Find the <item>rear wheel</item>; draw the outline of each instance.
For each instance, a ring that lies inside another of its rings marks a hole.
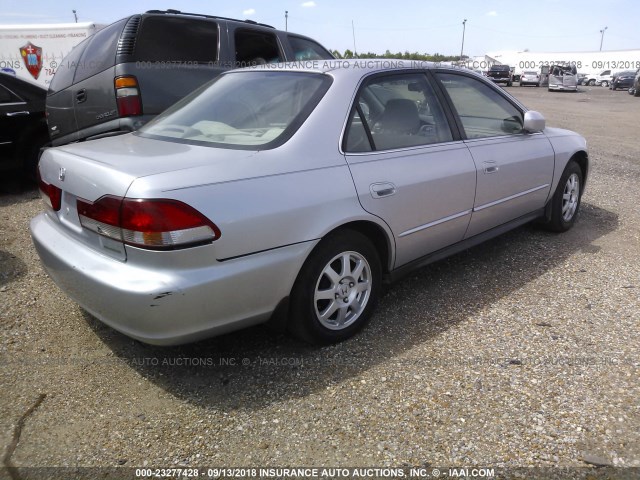
[[[367,238],[358,232],[349,230],[334,233],[322,241],[307,260],[300,271],[292,292],[289,328],[292,333],[299,338],[310,343],[321,344],[335,343],[351,337],[367,323],[375,307],[380,291],[382,274],[379,256],[375,248]]]
[[[601,84],[602,87],[607,87],[609,86],[609,82],[607,81],[602,81]]]
[[[567,165],[560,179],[560,181],[551,200],[551,218],[545,225],[549,230],[557,232],[563,232],[569,230],[575,222],[580,207],[583,181],[583,174],[581,168],[575,161],[571,160]]]
[[[594,81],[596,80],[592,79],[588,81],[588,85],[590,86],[594,86],[596,82]]]

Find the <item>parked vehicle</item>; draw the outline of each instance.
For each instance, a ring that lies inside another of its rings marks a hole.
[[[133,15],[109,25],[76,47],[65,59],[58,69],[50,86],[47,101],[47,114],[53,146],[135,130],[187,94],[224,71],[237,67],[284,61],[324,59],[334,58],[327,50],[312,39],[253,22],[180,12],[175,10],[161,11],[154,10],[141,14]]]
[[[607,87],[612,79],[613,75],[611,70],[604,70],[599,73],[594,73],[588,74],[585,80],[584,79],[585,84],[590,86],[601,85]]]
[[[34,81],[47,89],[58,66],[66,55],[79,43],[101,29],[104,25],[91,22],[80,22],[78,23],[17,25],[0,25],[0,68],[14,74],[20,78]]]
[[[627,70],[629,71],[624,71],[614,74],[611,82],[609,88],[612,90],[622,89],[627,90],[633,86],[634,78],[635,80],[636,71]]]
[[[45,109],[46,89],[34,82],[5,73],[0,73],[0,171],[11,170],[20,168],[34,178],[40,150],[49,140],[45,116]]]
[[[31,234],[42,263],[58,286],[98,319],[135,339],[154,344],[182,343],[278,318],[296,336],[315,343],[340,342],[357,332],[371,317],[382,283],[536,219],[557,233],[570,229],[576,220],[589,167],[586,141],[569,130],[547,128],[543,118],[485,78],[461,68],[434,65],[391,69],[384,63],[352,60],[301,70],[296,64],[229,71],[184,99],[135,133],[47,149],[40,162],[41,189],[47,209],[31,221]]]
[[[631,88],[629,89],[629,93],[637,97],[640,97],[640,67],[636,72],[633,84]]]
[[[512,86],[513,82],[513,71],[509,65],[493,65],[488,69],[487,77],[491,79],[495,83],[503,83],[507,86]]]
[[[549,69],[548,84],[548,91],[577,91],[577,73],[575,65],[559,65],[551,65]]]
[[[588,79],[588,75],[584,73],[577,73],[577,83],[579,86],[582,85],[586,85],[586,83],[585,83]]]
[[[540,85],[540,76],[539,72],[533,71],[523,71],[520,77],[520,81],[519,85],[522,86],[529,85],[533,85],[537,87]]]

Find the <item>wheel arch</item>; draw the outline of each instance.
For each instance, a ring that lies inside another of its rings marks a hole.
[[[574,161],[578,164],[581,169],[583,178],[583,188],[586,183],[588,177],[589,169],[589,161],[587,151],[582,150],[573,154],[569,161]]]
[[[338,231],[349,230],[357,231],[369,239],[373,244],[380,258],[383,273],[387,273],[392,269],[395,252],[392,244],[393,240],[391,240],[386,231],[379,225],[373,222],[364,220],[350,222],[342,225],[329,232],[328,235]]]

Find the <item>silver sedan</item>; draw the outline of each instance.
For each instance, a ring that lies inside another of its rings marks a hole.
[[[298,337],[314,343],[331,343],[351,337],[370,319],[383,283],[535,219],[557,233],[571,228],[577,216],[589,166],[585,139],[570,131],[545,127],[545,119],[487,80],[464,69],[404,61],[354,60],[272,65],[228,72],[183,100],[135,133],[47,149],[39,166],[40,189],[47,208],[31,221],[31,235],[45,268],[58,286],[95,317],[125,334],[147,343],[168,345],[188,342],[275,319]]]

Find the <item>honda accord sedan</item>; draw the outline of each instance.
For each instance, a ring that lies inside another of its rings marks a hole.
[[[175,105],[135,133],[45,150],[39,165],[39,182],[46,209],[31,221],[31,235],[44,266],[56,284],[94,317],[129,336],[151,344],[179,344],[272,320],[303,340],[321,344],[345,340],[364,326],[371,317],[383,283],[534,220],[557,232],[567,231],[576,221],[589,167],[586,140],[572,131],[546,127],[544,118],[483,77],[459,68],[402,61],[355,60],[271,65],[227,72]]]

